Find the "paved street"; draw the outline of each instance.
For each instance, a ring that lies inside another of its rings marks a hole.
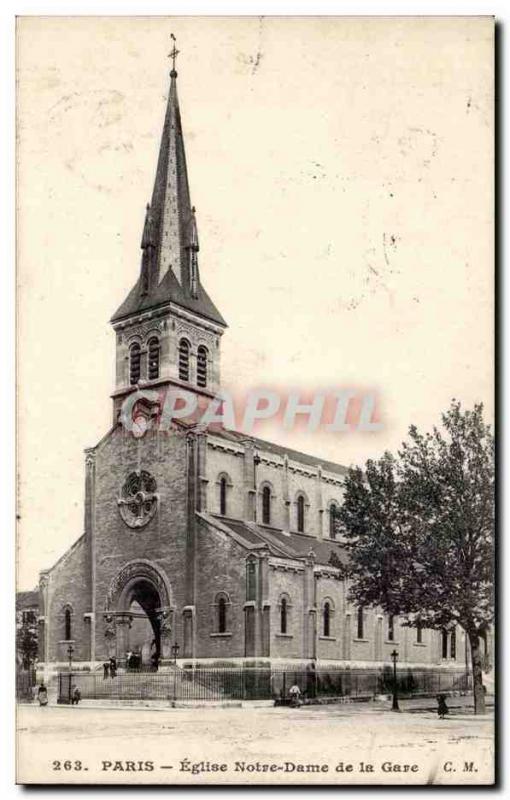
[[[374,704],[354,704],[294,709],[273,707],[145,709],[54,706],[50,707],[20,706],[18,714],[18,781],[141,783],[303,783],[492,783],[493,709],[481,717],[475,717],[466,709],[454,710],[449,718],[441,721],[433,711],[407,709],[397,714]]]

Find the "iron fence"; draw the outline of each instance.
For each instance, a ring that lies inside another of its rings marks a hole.
[[[33,700],[33,688],[36,682],[36,675],[34,667],[29,669],[16,669],[16,698],[19,700]]]
[[[278,669],[269,667],[220,668],[182,668],[176,667],[161,671],[118,672],[114,677],[104,677],[102,673],[66,672],[58,675],[58,703],[69,703],[76,687],[82,699],[193,701],[248,700],[266,699],[285,700],[292,685],[297,684],[305,700],[332,697],[346,699],[369,699],[381,694],[390,694],[393,688],[392,667],[384,667],[376,670],[340,668],[309,670]],[[441,692],[467,692],[471,686],[471,676],[464,671],[403,669],[397,672],[398,694],[402,697],[434,695]]]

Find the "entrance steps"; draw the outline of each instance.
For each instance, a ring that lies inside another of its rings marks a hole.
[[[114,678],[103,676],[102,670],[91,673],[75,673],[72,677],[72,685],[79,688],[82,699],[121,700],[129,701],[162,700],[166,702],[179,701],[179,702],[216,701],[221,698],[222,693],[218,686],[208,684],[195,672],[168,666],[156,671],[141,672],[119,669]]]

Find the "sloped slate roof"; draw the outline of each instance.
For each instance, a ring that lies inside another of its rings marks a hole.
[[[39,598],[39,593],[37,589],[34,590],[17,592],[16,597],[16,609],[21,610],[31,608],[38,606]]]
[[[228,325],[199,281],[197,289],[197,298],[185,292],[177,280],[173,272],[169,270],[158,285],[147,294],[143,295],[142,290],[142,281],[141,276],[124,301],[112,317],[111,321],[115,322],[134,313],[139,313],[149,308],[153,309],[171,302],[198,315],[204,316],[212,321],[225,327]]]
[[[272,554],[277,557],[300,558],[307,557],[312,550],[317,564],[330,565],[331,554],[334,553],[342,563],[346,563],[348,557],[345,547],[335,541],[321,540],[304,534],[292,533],[285,533],[280,529],[249,522],[227,518],[214,514],[200,513],[200,518],[224,532],[232,531],[235,535],[236,540],[244,543],[248,550],[266,545]]]

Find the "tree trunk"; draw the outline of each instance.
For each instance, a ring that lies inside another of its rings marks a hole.
[[[483,683],[482,662],[480,649],[478,632],[474,631],[470,631],[468,635],[470,644],[473,682],[474,710],[475,714],[481,714],[485,713],[485,693]]]

